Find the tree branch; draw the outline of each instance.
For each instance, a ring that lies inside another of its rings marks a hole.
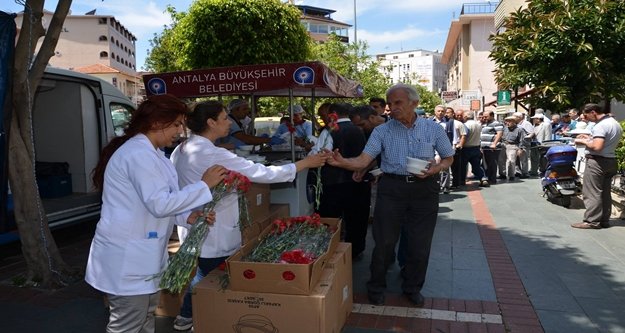
[[[60,34],[63,28],[63,24],[71,6],[72,0],[60,0],[58,3],[47,31],[38,53],[29,72],[29,78],[32,97],[35,93],[36,89],[48,63],[50,58],[54,55],[54,51],[58,42]]]

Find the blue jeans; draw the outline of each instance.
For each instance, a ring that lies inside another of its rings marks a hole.
[[[226,257],[210,258],[198,258],[198,266],[196,272],[196,274],[192,280],[185,294],[182,305],[180,311],[180,316],[187,318],[192,318],[192,290],[194,286],[198,283],[210,272],[219,266],[223,262],[228,258],[226,255]]]

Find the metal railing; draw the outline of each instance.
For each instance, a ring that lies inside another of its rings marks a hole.
[[[487,14],[494,13],[496,9],[500,2],[487,2],[485,3],[465,3],[462,8],[461,15],[470,14]]]

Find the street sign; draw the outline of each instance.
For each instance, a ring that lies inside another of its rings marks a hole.
[[[473,111],[479,111],[481,108],[481,101],[478,99],[472,99],[470,103],[470,110]]]
[[[511,91],[509,90],[501,90],[497,92],[497,104],[500,105],[510,105],[511,103]]]
[[[471,105],[471,101],[474,100],[478,100],[481,98],[480,93],[478,90],[463,90],[462,93],[462,104],[467,106]]]
[[[443,100],[447,103],[456,99],[458,99],[458,92],[456,91],[443,91],[441,96]]]

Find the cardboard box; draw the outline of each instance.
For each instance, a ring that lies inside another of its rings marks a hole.
[[[340,258],[347,252],[343,251],[337,258],[333,267],[324,269],[320,278],[320,282],[313,288],[310,295],[292,295],[236,291],[229,289],[221,290],[219,280],[221,275],[217,272],[213,272],[195,286],[193,298],[194,332],[203,333],[208,332],[233,333],[256,332],[288,333],[292,332],[305,333],[340,333],[353,306],[351,297],[343,297],[344,290],[349,290],[351,295],[352,285],[351,279],[346,280],[346,276],[351,276],[351,267],[346,264],[352,261],[349,254],[349,261]]]
[[[252,183],[248,191],[245,195],[248,200],[248,206],[249,214],[252,221],[256,217],[261,216],[265,216],[269,214],[270,200],[270,184],[262,184]]]
[[[180,313],[180,309],[182,304],[185,292],[174,294],[166,290],[161,290],[159,298],[159,303],[155,311],[155,316],[176,317]]]
[[[351,250],[353,249],[351,243],[340,242],[337,246],[335,253],[330,258],[326,264],[326,267],[335,270],[337,275],[337,292],[332,296],[337,298],[333,302],[340,305],[337,313],[339,322],[345,323],[353,308],[352,262]]]
[[[341,221],[336,218],[321,218],[322,223],[336,228],[331,240],[327,251],[311,264],[290,264],[246,262],[240,260],[250,253],[271,230],[271,226],[266,227],[257,239],[252,240],[229,258],[226,260],[230,277],[230,289],[239,291],[266,292],[288,294],[309,295],[319,280],[324,266],[335,250],[339,242]]]

